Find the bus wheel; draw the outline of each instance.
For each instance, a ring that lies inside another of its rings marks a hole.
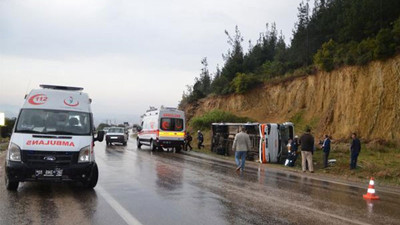
[[[175,152],[180,152],[182,148],[181,146],[176,146],[175,148]]]

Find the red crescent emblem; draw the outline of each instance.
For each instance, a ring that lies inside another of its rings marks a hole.
[[[47,100],[48,99],[46,95],[44,94],[38,94],[31,96],[28,101],[28,103],[32,104],[33,105],[40,105],[44,104]]]
[[[79,104],[78,100],[75,104],[70,104],[65,101],[67,100],[64,100],[64,104],[68,106],[75,107],[79,105]]]

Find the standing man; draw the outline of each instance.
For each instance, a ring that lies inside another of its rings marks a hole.
[[[204,138],[202,133],[199,129],[198,132],[197,138],[198,142],[198,149],[201,149],[202,146],[204,149],[204,145],[202,144],[204,140]]]
[[[242,127],[240,132],[237,134],[235,136],[232,148],[235,152],[235,159],[237,166],[236,171],[242,170],[243,171],[244,170],[246,155],[247,155],[247,151],[251,149],[251,143],[249,135],[244,131],[246,131],[244,127]]]
[[[312,153],[314,149],[314,138],[311,134],[311,129],[309,128],[307,128],[305,133],[300,137],[301,150],[302,160],[302,168],[303,172],[306,172],[306,163],[308,163],[308,168],[311,173],[312,173],[314,172],[313,167],[313,157]]]
[[[331,141],[329,137],[329,135],[325,135],[325,139],[324,139],[322,147],[323,151],[323,158],[324,168],[327,168],[328,166],[328,159],[330,151],[331,145]]]
[[[352,133],[352,139],[350,147],[351,156],[350,167],[351,171],[352,169],[356,169],[357,165],[357,162],[358,156],[361,150],[361,145],[360,141],[357,137],[356,133]]]

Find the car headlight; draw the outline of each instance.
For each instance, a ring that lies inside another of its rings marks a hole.
[[[83,163],[92,161],[91,160],[91,151],[90,146],[85,146],[87,147],[82,148],[79,153],[78,162],[79,163]]]
[[[16,161],[20,162],[21,160],[21,150],[19,146],[11,142],[8,149],[8,159],[11,161]]]

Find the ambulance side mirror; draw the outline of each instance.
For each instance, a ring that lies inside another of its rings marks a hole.
[[[95,141],[97,141],[102,142],[104,139],[105,132],[102,130],[97,132],[97,138],[96,136]]]

